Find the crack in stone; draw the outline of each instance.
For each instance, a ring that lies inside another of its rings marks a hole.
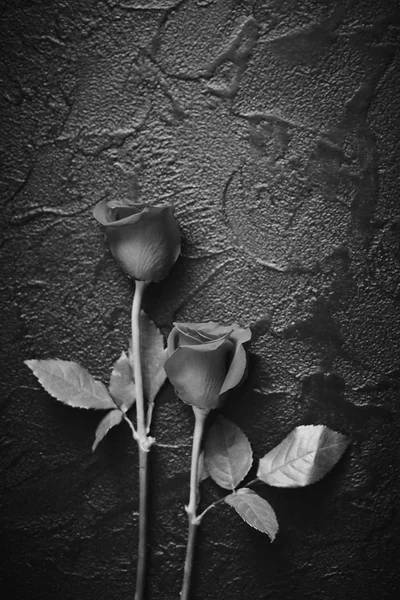
[[[15,191],[9,197],[5,199],[4,204],[4,206],[6,206],[11,202],[24,190],[30,179],[34,170],[34,164],[32,164],[28,169],[23,180],[19,182],[19,184]]]
[[[56,207],[42,206],[31,207],[31,208],[23,214],[21,213],[14,214],[9,220],[9,224],[12,226],[24,225],[39,217],[50,215],[55,215],[60,216],[64,218],[74,218],[87,211],[88,207],[86,206],[83,208],[72,211],[67,211],[61,208]]]

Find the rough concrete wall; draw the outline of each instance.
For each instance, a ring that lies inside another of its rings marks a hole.
[[[90,214],[95,202],[106,196],[173,201],[184,238],[183,254],[167,280],[148,289],[144,308],[166,335],[173,320],[259,323],[251,350],[249,379],[224,408],[224,413],[244,428],[259,458],[298,424],[322,423],[351,436],[353,443],[345,458],[325,480],[303,491],[263,489],[277,513],[281,529],[274,543],[241,522],[228,506],[209,512],[199,537],[193,600],[327,599],[395,599],[400,592],[399,572],[395,565],[396,535],[399,529],[396,496],[398,485],[400,314],[399,92],[400,20],[398,1],[236,0],[10,0],[1,3],[0,42],[1,101],[2,287],[2,541],[6,549],[2,572],[9,599],[126,600],[133,597],[137,530],[137,453],[126,427],[115,428],[93,456],[90,450],[99,415],[59,405],[41,389],[21,361],[28,358],[74,358],[106,381],[111,366],[127,343],[132,287],[104,248],[103,233]],[[178,599],[186,533],[185,517],[192,418],[167,385],[159,398],[154,433],[160,444],[153,454],[150,584],[148,599]],[[207,481],[202,495],[205,506],[220,493]]]

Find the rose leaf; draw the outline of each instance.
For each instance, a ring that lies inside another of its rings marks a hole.
[[[123,412],[119,409],[114,409],[107,413],[105,417],[101,420],[96,430],[95,435],[95,440],[92,447],[92,452],[94,452],[98,445],[110,430],[112,428],[120,423],[123,419]]]
[[[266,500],[262,498],[252,490],[248,488],[240,488],[239,490],[225,497],[225,502],[234,508],[237,512],[247,524],[260,531],[267,534],[273,542],[279,528],[276,516],[274,510]]]
[[[204,452],[201,452],[199,458],[197,476],[197,483],[196,506],[198,506],[200,502],[201,498],[200,489],[200,483],[205,479],[209,477],[209,474],[205,466],[204,457]]]
[[[104,384],[100,381],[93,378],[88,371],[78,364],[74,362],[55,359],[47,360],[26,360],[25,363],[33,372],[46,391],[59,401],[73,407],[99,409],[108,409],[116,407]]]
[[[132,405],[135,401],[135,385],[129,360],[126,353],[122,352],[121,356],[116,362],[111,373],[109,387],[109,391],[115,402],[123,412],[126,412]]]
[[[226,489],[234,489],[242,480],[247,474],[252,464],[252,450],[248,439],[239,427],[231,421],[219,415],[208,432],[205,442],[204,458],[207,471],[215,482],[222,487]]]
[[[164,338],[153,322],[149,318],[144,311],[141,311],[140,318],[140,345],[142,372],[144,393],[148,403],[147,422],[147,433],[149,432],[151,423],[154,404],[154,400],[166,379],[166,374],[164,368],[164,364],[166,357],[166,352],[164,348]],[[132,348],[130,348],[129,359],[133,370],[133,355]]]
[[[348,438],[342,434],[336,432],[323,425],[297,426],[282,442],[268,453],[260,460],[257,475],[259,479],[272,486],[281,487],[302,487],[314,483],[326,475],[340,459],[350,442]]]
[[[204,480],[208,478],[210,475],[206,467],[204,457],[204,452],[201,452],[199,459],[198,470],[198,483],[200,483]]]

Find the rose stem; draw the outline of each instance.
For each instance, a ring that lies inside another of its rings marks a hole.
[[[139,281],[135,281],[135,291],[132,306],[132,345],[134,374],[136,397],[137,435],[138,448],[139,452],[139,534],[137,568],[135,600],[143,600],[144,596],[147,550],[147,508],[148,478],[147,473],[149,445],[146,432],[145,413],[140,351],[140,314],[143,295],[147,282]]]
[[[199,523],[197,522],[196,511],[198,488],[198,469],[200,453],[205,421],[208,413],[200,408],[192,406],[195,417],[195,423],[193,437],[191,462],[190,485],[190,492],[189,503],[186,509],[188,517],[188,536],[184,569],[184,573],[183,584],[181,592],[181,600],[188,600],[189,596],[191,575],[192,571],[196,533]]]

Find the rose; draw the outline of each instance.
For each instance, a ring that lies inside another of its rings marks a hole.
[[[179,228],[170,205],[154,206],[143,204],[134,204],[123,201],[112,201],[102,200],[94,208],[93,215],[100,223],[106,227],[106,234],[109,247],[115,259],[121,268],[132,278],[148,282],[161,280],[167,276],[168,272],[179,256],[180,250],[180,235]]]
[[[242,344],[251,339],[251,331],[247,328],[241,328],[237,325],[225,326],[212,322],[205,323],[175,323],[173,328],[168,338],[168,357],[164,366],[167,375],[174,387],[178,397],[186,403],[208,411],[221,406],[229,390],[237,386],[245,376],[247,363],[246,354]]]

